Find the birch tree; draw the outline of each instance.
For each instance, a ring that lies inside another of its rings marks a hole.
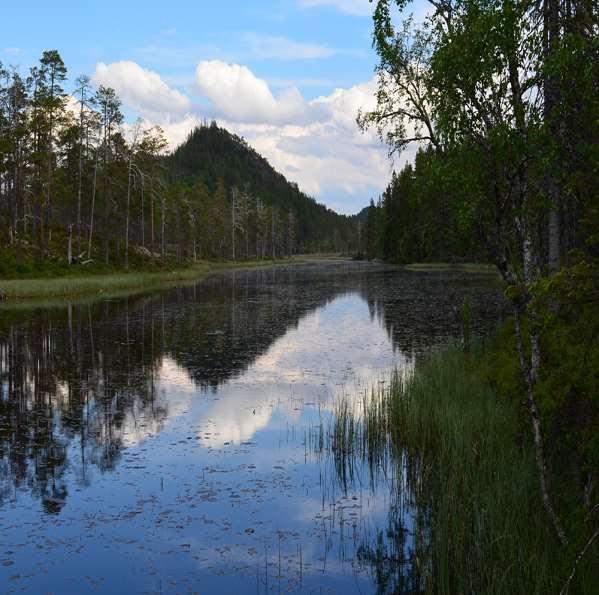
[[[423,26],[415,26],[412,19],[404,19],[398,27],[396,11],[405,11],[409,4],[406,0],[377,0],[374,15],[374,45],[379,57],[377,107],[359,118],[362,127],[375,126],[394,151],[401,151],[413,142],[430,146],[440,157],[462,153],[470,162],[464,165],[479,176],[453,198],[479,214],[484,223],[488,249],[507,284],[514,309],[521,373],[526,389],[526,404],[534,441],[540,492],[543,505],[562,545],[569,540],[555,506],[549,482],[541,418],[537,403],[537,385],[541,367],[540,322],[534,299],[536,286],[559,262],[559,223],[557,199],[567,188],[555,173],[557,122],[575,107],[561,99],[557,86],[557,53],[569,24],[566,19],[556,26],[557,14],[567,15],[564,7],[556,8],[556,0],[545,0],[544,4],[514,0],[501,2],[430,0],[431,11]],[[593,85],[581,79],[576,84],[593,90]],[[561,89],[569,74],[562,67]],[[570,49],[580,53],[585,41]]]

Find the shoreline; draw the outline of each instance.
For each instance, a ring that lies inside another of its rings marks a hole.
[[[50,300],[57,303],[79,298],[98,299],[105,297],[120,297],[201,280],[214,273],[252,268],[269,268],[275,266],[304,264],[312,262],[353,261],[350,257],[324,254],[315,255],[307,254],[272,260],[228,261],[200,261],[181,267],[165,270],[102,272],[85,275],[62,276],[45,278],[13,279],[0,279],[0,306],[23,306],[32,305],[36,302]],[[413,263],[399,267],[407,271],[418,272],[465,272],[498,275],[495,266],[477,264],[457,265],[445,263]]]
[[[405,270],[417,272],[452,272],[471,273],[495,275],[501,276],[496,266],[492,264],[472,263],[445,263],[441,262],[435,263],[424,262],[422,263],[411,263],[402,266]]]
[[[440,592],[442,585],[452,585],[452,593],[558,593],[573,568],[577,570],[578,593],[591,593],[596,577],[591,549],[586,559],[573,562],[588,540],[584,527],[577,526],[578,514],[576,504],[584,495],[568,482],[572,472],[567,456],[552,460],[554,494],[559,498],[560,513],[570,529],[571,548],[563,548],[548,521],[539,492],[533,440],[522,424],[520,398],[517,386],[519,375],[517,357],[510,347],[514,337],[504,331],[489,344],[477,343],[469,353],[456,343],[433,348],[415,365],[414,372],[406,377],[396,368],[386,382],[361,393],[362,402],[354,409],[342,398],[336,406],[329,431],[333,450],[343,470],[361,462],[370,466],[372,476],[380,473],[389,456],[406,474],[411,505],[420,512],[413,536],[415,553],[423,552],[419,566],[426,569],[427,592]],[[404,468],[406,458],[418,462]]]
[[[18,305],[32,305],[35,301],[48,299],[65,300],[80,298],[99,298],[117,295],[129,295],[176,285],[186,282],[194,282],[205,278],[211,274],[229,270],[256,268],[269,268],[274,266],[302,264],[319,259],[313,257],[298,256],[289,258],[261,261],[220,262],[202,261],[184,267],[162,271],[139,271],[47,278],[0,280],[0,304],[5,306]]]

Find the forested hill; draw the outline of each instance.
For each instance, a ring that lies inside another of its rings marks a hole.
[[[297,184],[289,181],[243,139],[218,126],[214,122],[209,125],[199,127],[193,130],[186,141],[167,157],[166,164],[171,182],[193,186],[200,178],[211,193],[215,192],[220,181],[229,192],[234,188],[260,199],[268,206],[274,207],[282,213],[292,213],[297,223],[297,242],[304,250],[346,250],[353,239],[355,223],[352,218],[338,214],[319,203],[299,189]]]
[[[355,219],[337,214],[300,191],[242,139],[213,124],[195,129],[184,144],[166,156],[167,141],[160,127],[146,128],[137,123],[127,135],[120,98],[115,90],[104,86],[94,89],[89,76],[77,79],[74,95],[80,103],[74,111],[66,88],[67,68],[57,50],[46,50],[37,65],[25,76],[15,69],[5,69],[0,62],[0,278],[71,272],[70,265],[105,267],[161,265],[206,259],[241,260],[274,258],[306,252],[326,251],[349,252],[356,249]]]

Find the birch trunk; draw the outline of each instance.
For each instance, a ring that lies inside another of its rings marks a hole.
[[[521,301],[516,305],[516,338],[521,370],[526,388],[526,402],[532,428],[536,462],[539,484],[543,505],[559,539],[562,545],[566,545],[568,541],[561,521],[554,507],[550,494],[548,474],[541,421],[536,401],[536,385],[538,380],[541,358],[540,335],[535,305],[531,304],[527,295],[528,307],[528,338],[530,355],[527,354],[524,344],[521,321],[525,302]],[[528,225],[524,223],[523,230],[523,250],[524,280],[527,294],[532,284],[537,279],[538,269],[538,261]]]

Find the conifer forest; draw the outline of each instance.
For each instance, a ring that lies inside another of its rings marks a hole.
[[[0,589],[2,593],[218,594],[321,593],[396,595],[599,594],[599,6],[595,0],[289,0],[147,3],[49,3],[33,1],[24,20],[23,6],[7,5],[0,56]]]

